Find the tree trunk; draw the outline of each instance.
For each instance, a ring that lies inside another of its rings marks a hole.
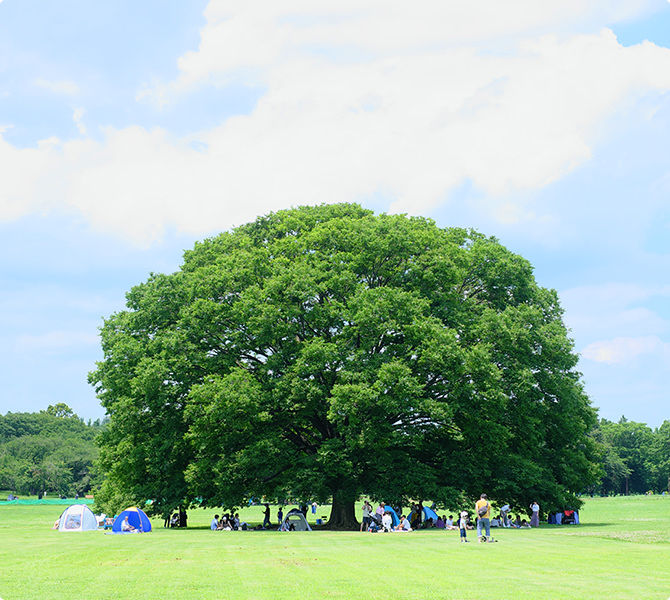
[[[326,529],[349,530],[358,530],[360,526],[355,516],[354,499],[342,498],[342,495],[335,493],[333,496],[333,500],[330,517],[326,525]]]

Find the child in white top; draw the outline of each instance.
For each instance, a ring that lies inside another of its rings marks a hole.
[[[460,514],[459,522],[460,538],[460,542],[464,543],[468,542],[466,532],[468,515],[467,511],[462,511]]]

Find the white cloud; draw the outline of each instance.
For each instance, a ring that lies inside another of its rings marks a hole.
[[[82,121],[83,116],[85,113],[85,109],[81,108],[76,108],[73,115],[73,120],[75,123],[79,132],[83,135],[86,135],[86,128]]]
[[[181,76],[174,82],[142,93],[165,103],[175,94],[208,83],[255,79],[267,88],[252,114],[233,117],[212,130],[178,139],[165,130],[136,127],[103,130],[103,140],[45,140],[37,149],[17,150],[0,138],[0,160],[10,174],[0,182],[0,219],[13,218],[34,210],[75,209],[97,228],[114,231],[146,244],[160,237],[166,227],[197,235],[239,224],[263,212],[291,205],[360,200],[381,190],[395,201],[391,210],[421,213],[436,205],[465,180],[486,193],[491,213],[504,223],[546,219],[521,202],[509,203],[509,193],[541,188],[589,160],[600,122],[651,90],[670,91],[670,51],[648,44],[623,49],[609,30],[589,35],[544,35],[546,31],[626,18],[641,8],[639,4],[621,0],[617,2],[467,3],[419,2],[410,9],[379,0],[314,3],[298,0],[280,3],[211,1],[199,51],[184,55],[179,62]],[[356,46],[355,61],[330,60],[339,46]],[[506,52],[487,52],[486,45],[504,47]],[[73,118],[84,134],[80,111]],[[195,151],[192,141],[207,150]]]
[[[49,81],[42,78],[37,78],[34,83],[37,86],[60,95],[75,96],[79,91],[79,87],[74,83],[70,81]]]
[[[599,363],[616,364],[626,364],[632,362],[640,355],[651,354],[666,358],[670,357],[670,344],[663,342],[658,336],[646,336],[642,337],[618,337],[610,340],[594,342],[586,346],[581,353],[583,358]]]
[[[55,187],[59,186],[66,174],[53,171],[57,165],[55,159],[55,150],[60,142],[53,138],[41,141],[36,148],[17,149],[7,142],[2,136],[2,130],[0,130],[0,162],[4,173],[0,181],[0,220],[11,220],[41,209],[50,204],[49,184],[50,180]]]
[[[670,285],[641,285],[629,283],[607,283],[607,284],[583,286],[560,292],[561,302],[566,312],[565,321],[578,339],[599,339],[611,333],[614,327],[624,337],[641,337],[665,333],[670,330],[670,324],[654,311],[646,307],[645,303],[656,297],[670,297]]]
[[[197,51],[188,53],[179,60],[181,75],[176,87],[187,87],[203,81],[216,81],[220,75],[242,68],[268,69],[306,51],[351,47],[370,53],[379,58],[394,56],[412,50],[464,46],[485,47],[494,45],[498,48],[514,36],[534,36],[549,32],[596,30],[604,24],[631,18],[651,10],[656,4],[651,0],[636,1],[628,0],[574,0],[537,2],[518,0],[502,3],[491,0],[474,0],[464,3],[417,0],[411,4],[402,2],[390,3],[385,0],[326,0],[316,3],[306,0],[290,0],[279,3],[262,0],[211,0],[206,9],[207,24],[201,31],[201,44]]]

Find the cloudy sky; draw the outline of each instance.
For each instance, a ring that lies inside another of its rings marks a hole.
[[[670,3],[665,0],[471,0],[467,2],[423,0],[213,0],[88,2],[83,0],[0,0],[0,412],[36,411],[64,401],[82,417],[96,419],[104,414],[85,378],[101,355],[97,334],[103,318],[124,307],[125,292],[154,272],[174,272],[193,243],[273,210],[306,204],[354,201],[379,211],[430,216],[441,226],[474,226],[532,261],[539,284],[559,290],[587,389],[601,416],[616,421],[622,416],[656,427],[670,416]]]

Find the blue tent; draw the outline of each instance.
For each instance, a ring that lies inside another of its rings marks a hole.
[[[424,517],[424,522],[431,518],[433,519],[433,525],[437,522],[438,518],[438,515],[431,508],[427,507],[423,507]]]
[[[113,533],[127,533],[122,531],[122,524],[127,515],[129,524],[138,532],[150,532],[152,528],[150,521],[146,514],[140,509],[136,507],[129,507],[118,515],[113,523],[112,530]]]
[[[400,520],[394,509],[389,505],[385,505],[384,509],[385,511],[390,513],[392,518],[392,523],[393,527],[395,527],[399,524]]]

